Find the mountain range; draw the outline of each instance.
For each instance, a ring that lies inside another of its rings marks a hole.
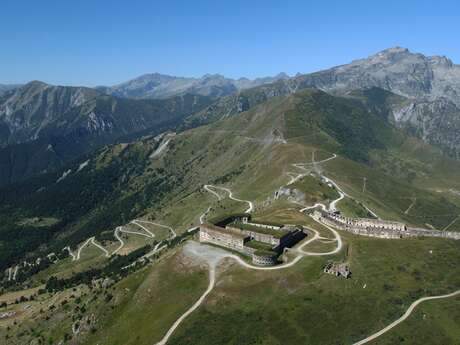
[[[154,135],[172,128],[184,117],[201,109],[210,103],[211,99],[205,96],[186,94],[162,100],[134,100],[109,96],[91,88],[79,87],[55,86],[35,81],[4,93],[0,98],[0,184],[11,183],[56,167],[83,154],[107,144],[111,144],[120,139],[130,140],[150,129],[147,134]]]
[[[20,86],[19,84],[0,84],[0,96],[7,91],[14,89]]]
[[[194,117],[194,121],[203,123],[209,120],[243,111],[272,97],[294,93],[307,88],[316,88],[332,94],[354,98],[357,93],[364,92],[376,100],[382,97],[386,99],[386,110],[385,114],[392,123],[429,143],[440,147],[446,154],[458,158],[460,153],[460,67],[445,57],[427,57],[421,54],[415,54],[404,48],[397,47],[382,51],[365,59],[357,60],[349,64],[339,66],[326,70],[309,74],[301,75],[252,88],[220,99]]]
[[[290,77],[283,73],[276,76],[251,80],[246,78],[233,79],[218,75],[205,75],[199,78],[177,77],[154,73],[145,75],[115,86],[91,88],[82,87],[56,86],[35,81],[22,85],[1,85],[0,90],[0,184],[7,184],[57,167],[103,145],[113,143],[122,138],[130,138],[149,133],[154,135],[167,130],[184,130],[240,113],[273,97],[292,94],[304,89],[315,88],[332,94],[364,101],[371,111],[378,112],[394,125],[410,134],[438,147],[446,154],[453,157],[460,157],[460,67],[447,58],[438,56],[428,57],[396,46],[366,58],[318,72]]]
[[[158,137],[148,136],[126,143],[107,146],[54,170],[0,189],[0,216],[13,213],[19,217],[41,215],[62,220],[59,230],[59,240],[44,239],[58,247],[63,237],[76,246],[86,237],[111,229],[152,207],[160,213],[172,206],[179,200],[199,191],[202,185],[210,181],[217,184],[231,181],[247,187],[256,186],[259,193],[267,193],[283,180],[286,159],[308,160],[312,157],[298,157],[300,148],[313,147],[319,152],[335,152],[343,158],[337,171],[352,169],[354,174],[366,170],[366,175],[388,187],[391,183],[403,194],[418,195],[417,186],[428,176],[439,174],[437,167],[447,164],[458,167],[460,162],[447,159],[431,146],[395,127],[379,112],[373,112],[367,103],[383,110],[385,102],[369,101],[369,94],[361,94],[362,101],[347,97],[334,96],[316,89],[305,89],[292,94],[272,98],[238,114],[213,121],[209,124],[178,133],[162,153],[158,153],[163,140]],[[439,212],[458,213],[460,209],[446,201],[438,194],[425,190],[422,197]],[[377,204],[377,200],[388,197],[384,189],[369,190],[375,197],[375,204],[379,211],[397,218],[392,201],[385,205]],[[416,216],[403,216],[413,224],[422,225],[424,220]],[[25,247],[37,244],[28,237],[20,240]],[[450,186],[457,188],[457,177],[448,177]],[[360,189],[362,182],[359,178],[351,183]],[[18,227],[11,222],[3,226],[13,228]],[[275,172],[278,178],[270,180],[269,176]],[[170,216],[178,223],[183,219]]]
[[[405,97],[404,101],[393,105],[390,116],[392,121],[401,127],[409,130],[427,142],[438,145],[447,153],[458,158],[460,146],[460,91],[460,67],[444,56],[436,56],[428,57],[421,54],[415,54],[404,48],[396,47],[382,51],[365,59],[356,60],[349,64],[336,67],[323,71],[298,77],[293,82],[297,88],[312,87],[339,94],[345,94],[351,90],[372,88],[377,87]]]
[[[114,96],[139,99],[148,98],[159,99],[187,93],[207,96],[215,98],[228,95],[242,90],[268,83],[289,78],[284,72],[272,77],[257,78],[252,80],[247,78],[231,79],[218,74],[207,74],[199,78],[170,76],[157,73],[146,74],[123,83],[109,87],[101,86],[96,88],[103,92]]]

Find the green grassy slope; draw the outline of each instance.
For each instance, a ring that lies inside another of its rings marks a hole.
[[[214,199],[201,189],[207,183],[230,186],[239,197],[252,200],[259,204],[271,197],[276,189],[288,181],[286,173],[293,170],[292,163],[309,162],[313,152],[318,152],[318,159],[337,152],[343,156],[324,164],[324,173],[335,180],[352,196],[367,203],[384,218],[404,220],[416,225],[429,224],[440,229],[448,225],[460,214],[459,198],[454,194],[437,193],[438,189],[460,188],[458,175],[452,173],[457,170],[458,162],[453,165],[454,169],[444,169],[451,161],[440,156],[437,151],[413,138],[409,138],[376,115],[371,113],[358,101],[334,97],[316,90],[304,90],[289,97],[275,97],[237,116],[230,117],[206,126],[183,132],[172,140],[165,154],[157,159],[148,159],[159,144],[152,137],[126,145],[122,144],[106,148],[91,156],[87,167],[77,172],[80,162],[74,163],[53,174],[48,174],[2,191],[0,198],[0,214],[8,215],[0,233],[5,244],[13,242],[23,248],[19,253],[30,250],[45,242],[64,241],[74,246],[91,235],[111,230],[135,217],[148,213],[150,218],[164,220],[182,230],[191,225]],[[55,217],[59,222],[45,231],[38,232],[17,224],[22,218],[38,217]],[[68,169],[73,171],[61,183],[55,181]],[[418,200],[409,212],[404,214],[414,197]],[[366,192],[362,192],[363,177],[367,179]],[[424,181],[430,181],[429,190],[423,187]],[[5,258],[13,254],[7,250],[2,252]],[[23,234],[19,237],[11,236],[11,231]],[[422,148],[432,149],[422,154]],[[410,177],[413,169],[418,175]]]
[[[338,198],[339,195],[335,189],[329,187],[327,184],[320,181],[319,178],[311,176],[307,176],[291,185],[290,184],[290,188],[294,188],[301,191],[305,193],[305,197],[306,205],[312,205],[318,202],[330,201]]]
[[[148,158],[160,144],[151,137],[132,143],[108,147],[89,157],[88,166],[77,172],[82,160],[66,166],[73,171],[61,182],[55,183],[65,170],[43,176],[0,192],[0,216],[8,220],[0,228],[1,261],[5,267],[26,252],[57,250],[68,244],[74,247],[90,236],[108,232],[136,217],[143,216],[174,227],[180,233],[197,222],[199,216],[211,205],[211,216],[243,211],[248,205],[225,199],[221,201],[203,189],[204,183],[230,187],[235,196],[255,203],[255,219],[312,226],[327,238],[330,232],[296,210],[300,207],[285,200],[273,200],[274,191],[289,182],[288,172],[299,171],[291,164],[311,162],[312,153],[319,161],[338,153],[339,157],[311,169],[330,177],[353,198],[373,209],[384,219],[399,219],[415,225],[429,224],[438,228],[446,227],[460,212],[460,200],[455,193],[443,193],[460,185],[458,164],[439,155],[437,150],[405,135],[379,116],[370,112],[358,101],[333,97],[322,92],[306,90],[290,96],[274,97],[240,114],[176,135],[163,153],[154,159]],[[334,257],[307,257],[291,269],[269,273],[250,271],[234,266],[220,272],[216,288],[202,307],[181,325],[171,339],[170,344],[319,344],[352,343],[378,330],[402,314],[410,303],[421,296],[449,292],[460,285],[459,271],[455,264],[460,258],[460,242],[431,239],[416,239],[393,241],[353,236],[341,233],[345,241],[345,250]],[[87,307],[97,316],[98,324],[78,341],[90,344],[147,344],[159,340],[176,318],[206,289],[207,277],[202,269],[187,270],[179,257],[172,261],[156,263],[122,280]],[[295,185],[313,200],[336,198],[336,193],[310,176]],[[320,269],[331,259],[350,262],[354,278],[343,280],[322,274]],[[72,312],[68,312],[61,320],[54,318],[56,329],[45,334],[59,340],[69,329]],[[56,223],[33,230],[20,221],[34,217],[55,218]],[[341,203],[346,214],[363,215],[363,208],[349,198]],[[447,343],[456,336],[455,330],[438,327]],[[308,250],[323,250],[335,246],[330,243],[314,243]],[[433,311],[436,317],[447,318],[448,309],[440,307]],[[46,322],[39,318],[26,326],[33,328],[36,321],[46,330]],[[82,264],[93,262],[90,250]],[[68,262],[62,262],[62,271],[68,273]],[[109,293],[114,297],[104,304],[104,297]],[[423,326],[415,317],[415,329]],[[31,281],[38,285],[43,277]]]
[[[391,241],[349,236],[345,236],[348,246],[348,261],[352,268],[352,279],[346,280],[322,274],[321,269],[330,257],[321,258],[309,257],[291,269],[277,272],[256,272],[235,267],[222,274],[220,282],[205,304],[179,328],[169,344],[190,344],[348,344],[361,339],[379,330],[403,314],[411,302],[426,295],[447,293],[459,286],[458,271],[454,263],[459,257],[459,243],[439,240],[417,240]],[[411,344],[437,343],[435,333],[421,322],[414,322],[411,326]],[[444,343],[454,343],[458,332],[450,325],[433,328],[441,332]],[[449,308],[439,308],[431,314],[432,318],[449,319]],[[430,333],[432,342],[425,342],[424,333]],[[458,299],[449,302],[458,306]]]
[[[207,285],[207,273],[195,263],[181,261],[179,253],[170,253],[154,266],[150,266],[132,274],[118,283],[103,286],[96,284],[90,288],[83,285],[57,293],[52,296],[46,293],[38,296],[35,301],[18,304],[9,309],[20,311],[20,323],[9,319],[0,321],[0,338],[8,344],[16,345],[25,344],[54,344],[63,339],[71,339],[73,323],[80,322],[80,333],[71,340],[77,344],[151,344],[155,339],[159,340],[161,336],[170,326],[200,295]],[[24,305],[29,305],[25,312]]]
[[[443,228],[459,215],[459,198],[450,198],[441,193],[437,193],[430,190],[420,188],[404,180],[385,174],[381,169],[375,169],[362,164],[339,158],[325,163],[326,175],[332,178],[351,195],[373,209],[380,216],[386,219],[400,219],[411,224],[425,227],[429,224],[439,229]],[[363,178],[366,178],[366,188],[363,193]],[[415,205],[408,210],[415,197],[416,199]]]
[[[375,340],[374,344],[378,345],[403,344],[407,343],[414,344],[454,344],[460,337],[460,330],[458,326],[460,322],[460,298],[456,297],[447,300],[429,301],[419,305],[412,315],[403,323],[399,325],[390,332]]]
[[[88,336],[82,343],[87,344],[127,345],[131,344],[139,345],[143,344],[147,345],[161,339],[161,336],[180,315],[191,305],[196,301],[207,286],[207,274],[197,266],[184,265],[177,256],[165,259],[154,268],[143,271],[114,286],[112,294],[116,297],[112,305],[102,306],[103,312],[98,312],[102,316],[98,323],[97,330]]]

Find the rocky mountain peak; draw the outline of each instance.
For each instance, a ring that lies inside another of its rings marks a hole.
[[[454,67],[454,63],[450,59],[445,56],[431,56],[433,57],[429,57],[429,59],[432,65],[446,68],[450,68]]]
[[[395,46],[396,47],[391,47],[383,50],[380,52],[376,54],[378,55],[386,55],[403,54],[410,53],[409,49],[403,47]]]
[[[289,77],[289,75],[284,72],[281,72],[277,74],[277,76],[276,74],[274,78],[277,79],[288,79]]]
[[[30,82],[29,82],[14,90],[15,93],[26,94],[26,93],[30,94],[34,94],[42,91],[52,86],[48,84],[41,81],[35,80]]]
[[[252,80],[247,78],[232,79],[219,74],[206,74],[200,77],[181,77],[165,75],[157,73],[145,74],[139,77],[123,83],[109,87],[100,86],[97,89],[105,93],[119,97],[127,98],[162,99],[178,95],[193,94],[205,96],[209,96],[215,98],[232,94],[239,90],[245,89],[272,82],[281,79],[288,79],[289,77],[285,73],[281,73],[274,77],[257,78]]]
[[[421,57],[424,55],[411,53],[407,48],[397,47],[392,47],[379,52],[375,54],[364,60],[370,62],[375,63],[379,63],[392,64],[397,63],[403,60],[414,58],[416,59],[420,56]]]
[[[38,80],[34,80],[29,82],[22,86],[25,87],[45,87],[50,85],[46,83]]]
[[[225,77],[223,75],[219,74],[206,74],[204,75],[203,75],[201,79],[225,79]]]

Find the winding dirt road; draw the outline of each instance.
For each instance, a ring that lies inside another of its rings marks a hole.
[[[76,256],[75,255],[71,250],[69,246],[64,247],[62,250],[64,251],[68,251],[68,252],[72,259],[72,261],[75,261],[76,260]]]
[[[396,326],[407,319],[418,305],[426,301],[431,300],[441,299],[453,297],[460,294],[460,290],[455,291],[449,294],[434,296],[424,297],[419,299],[412,303],[405,313],[401,317],[390,324],[381,330],[366,338],[360,341],[353,344],[354,345],[360,345],[365,344],[377,338],[385,333],[389,331]]]
[[[157,345],[165,345],[170,337],[183,320],[196,310],[203,302],[209,293],[213,290],[215,283],[215,265],[209,265],[209,282],[208,287],[201,297],[196,301],[194,305],[178,318],[165,335],[162,340],[155,344]]]
[[[304,241],[294,252],[298,254],[294,259],[286,263],[280,265],[264,267],[251,265],[236,255],[228,253],[226,251],[194,242],[190,242],[185,246],[194,246],[197,248],[187,249],[183,249],[194,252],[196,256],[200,256],[207,252],[199,248],[203,246],[211,248],[217,252],[220,253],[218,257],[210,260],[208,258],[209,274],[209,282],[208,287],[204,293],[200,297],[194,305],[178,318],[160,341],[154,345],[165,345],[170,337],[174,332],[183,320],[199,307],[204,301],[207,296],[213,290],[215,283],[215,268],[220,261],[227,258],[235,260],[240,265],[248,269],[264,271],[269,271],[285,269],[293,266],[299,262],[304,256],[317,256],[332,255],[337,253],[341,250],[343,245],[341,237],[337,231],[329,227],[326,227],[334,234],[337,244],[336,248],[334,250],[327,252],[311,252],[303,251],[303,247],[320,238],[319,232],[313,229],[309,229],[314,233],[314,236]],[[206,261],[206,256],[203,257]]]
[[[138,220],[133,220],[129,223],[136,225],[142,229],[149,234],[149,237],[154,238],[155,236],[150,230],[141,224],[140,225]]]
[[[327,256],[339,253],[343,247],[343,242],[339,233],[327,224],[320,223],[334,234],[334,239],[322,237],[316,229],[308,228],[314,235],[305,240],[296,248],[288,249],[289,253],[297,254],[291,261],[275,266],[264,267],[251,265],[238,256],[219,249],[194,242],[188,242],[184,248],[195,246],[190,250],[207,262],[209,269],[209,281],[207,289],[191,307],[176,320],[160,341],[155,345],[165,345],[178,326],[201,305],[213,289],[216,281],[216,266],[224,259],[231,259],[244,268],[262,271],[269,271],[286,269],[295,265],[306,256]],[[96,242],[94,237],[88,238],[78,249],[76,255],[72,253],[69,247],[64,248],[72,257],[73,261],[79,260],[82,250],[90,244],[94,245],[104,252],[107,257],[113,255],[123,248],[124,242],[120,236],[121,232],[155,238],[154,234],[140,223],[148,223],[168,229],[174,238],[177,234],[171,227],[149,221],[139,220],[134,220],[130,222],[136,225],[146,232],[142,233],[126,230],[121,227],[117,227],[114,234],[120,244],[112,254]],[[449,294],[437,296],[423,297],[412,303],[403,316],[381,330],[353,345],[359,345],[366,344],[392,329],[408,318],[417,306],[425,301],[453,297],[460,294],[460,290]],[[336,211],[338,202],[349,196],[331,179],[321,174],[322,178],[328,183],[334,186],[340,196],[331,202],[328,207],[321,203],[306,207],[300,210],[301,212],[318,207],[326,211]],[[249,207],[244,211],[250,214],[255,208],[251,201],[236,198],[229,188],[205,184],[204,189],[215,196],[220,202],[223,198],[215,189],[226,192],[229,198],[238,202],[246,203]],[[297,163],[292,166],[305,172],[299,173],[286,173],[290,178],[288,185],[292,184],[310,173],[306,166],[320,164],[336,158],[337,154],[316,163],[312,157],[312,163]],[[325,252],[312,252],[302,249],[313,241],[325,239],[330,243],[336,243],[336,247],[332,250]],[[211,208],[210,206],[199,218],[201,225],[204,221]],[[218,255],[212,258],[206,257],[206,251],[219,251]],[[150,254],[154,254],[166,246],[161,247],[159,242]],[[368,211],[378,218],[375,213],[364,206]],[[202,250],[205,246],[209,249]]]
[[[240,202],[246,203],[248,204],[248,208],[243,212],[247,213],[251,213],[253,211],[254,207],[253,203],[251,201],[239,199],[235,197],[230,189],[225,187],[210,185],[205,185],[204,188],[209,192],[215,195],[218,199],[219,200],[221,200],[221,196],[216,192],[211,190],[213,189],[211,188],[219,189],[224,191],[229,194],[229,198],[235,201]]]
[[[216,196],[218,200],[218,201],[222,200],[222,197],[218,193],[211,189],[212,185],[204,185],[204,189],[210,193]]]
[[[139,232],[125,229],[121,226],[116,227],[114,231],[114,236],[120,244],[111,254],[101,245],[96,242],[94,236],[87,239],[78,249],[76,255],[72,252],[69,246],[62,249],[67,250],[72,258],[72,261],[80,260],[82,250],[90,244],[94,245],[102,251],[103,251],[106,257],[109,257],[116,254],[124,247],[125,243],[119,233],[124,233],[134,235],[143,236],[149,238],[155,238],[155,234],[148,229],[148,228],[141,224],[142,223],[152,224],[153,225],[164,228],[171,232],[171,238],[177,237],[177,235],[173,228],[169,226],[153,222],[140,219],[133,219],[130,223],[135,225],[142,229],[145,232]],[[164,248],[159,246],[162,242],[160,241],[153,250],[148,254],[151,256],[162,249]]]
[[[204,213],[200,215],[199,220],[200,224],[204,224],[206,216],[207,216],[211,209],[211,207],[208,207],[208,208]]]
[[[323,175],[322,174],[322,178],[328,183],[329,183],[334,186],[336,190],[339,194],[339,197],[331,202],[329,206],[329,211],[333,212],[337,211],[337,203],[344,199],[346,195],[348,197],[349,197],[333,180]]]
[[[138,223],[145,223],[150,224],[167,229],[168,230],[171,232],[171,238],[173,238],[177,236],[177,235],[173,228],[169,226],[154,222],[138,219],[131,222],[141,227],[146,230],[147,229]],[[151,233],[154,237],[154,234],[149,231],[149,233]]]
[[[234,197],[230,189],[227,188],[210,185],[204,185],[205,190],[213,195],[220,201],[223,199],[221,195],[212,189],[213,188],[222,190],[229,194],[229,198],[236,201],[246,203],[249,205],[248,209],[244,212],[248,213],[252,211],[253,209],[253,203],[250,201],[238,199]],[[200,224],[203,224],[205,221],[206,216],[207,216],[211,209],[210,205],[205,212],[200,215],[199,220]]]
[[[301,209],[301,212],[319,207],[321,207],[324,211],[328,211],[333,212],[337,211],[337,204],[346,197],[351,198],[343,189],[341,189],[335,181],[320,173],[321,178],[323,178],[326,183],[331,184],[335,188],[339,195],[338,198],[330,202],[329,207],[322,203],[317,203],[312,206],[308,206]],[[326,159],[319,161],[314,161],[314,155],[312,155],[312,163],[296,163],[291,165],[297,168],[304,171],[304,173],[298,173],[288,172],[287,175],[291,178],[287,185],[290,185],[294,183],[309,174],[311,172],[304,166],[317,166],[317,165],[337,158],[337,154],[333,154],[332,156]],[[375,218],[380,219],[378,215],[373,211],[369,209],[366,205],[362,204],[365,209]]]
[[[74,261],[80,260],[81,252],[84,248],[90,244],[94,245],[102,251],[103,251],[106,257],[110,257],[110,253],[103,247],[97,243],[95,241],[95,236],[88,238],[78,249],[77,253],[73,260]],[[70,254],[70,250],[69,248],[69,252]]]

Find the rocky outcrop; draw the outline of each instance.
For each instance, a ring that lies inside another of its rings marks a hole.
[[[409,103],[401,108],[396,104],[392,111],[394,123],[423,139],[425,142],[436,145],[451,156],[458,157],[460,150],[460,66],[455,64],[446,57],[436,56],[429,57],[421,54],[415,54],[404,48],[397,47],[385,50],[367,58],[354,61],[348,64],[311,74],[300,76],[290,82],[295,84],[295,88],[313,87],[337,94],[347,94],[350,90],[359,89],[379,88],[407,98]]]
[[[378,87],[409,98],[423,98],[434,100],[440,97],[444,97],[460,106],[460,66],[453,64],[448,58],[439,56],[429,57],[419,54],[415,54],[404,48],[396,47],[382,51],[365,59],[357,60],[345,65],[314,73],[297,77],[295,81],[301,88],[314,87],[326,91],[343,92],[355,89],[364,89],[372,87]]]
[[[405,129],[410,133],[422,139],[426,142],[440,147],[446,153],[458,159],[460,151],[460,109],[451,101],[446,98],[442,97],[434,100],[414,100],[407,104],[399,108],[394,109],[392,113],[394,123],[398,126]]]
[[[91,99],[95,98],[99,93],[92,89],[88,88],[53,86],[37,81],[33,81],[23,86],[5,93],[0,99],[0,127],[3,127],[3,134],[0,138],[0,144],[15,144],[37,139],[46,128],[52,123],[60,120],[73,108],[80,106]]]

